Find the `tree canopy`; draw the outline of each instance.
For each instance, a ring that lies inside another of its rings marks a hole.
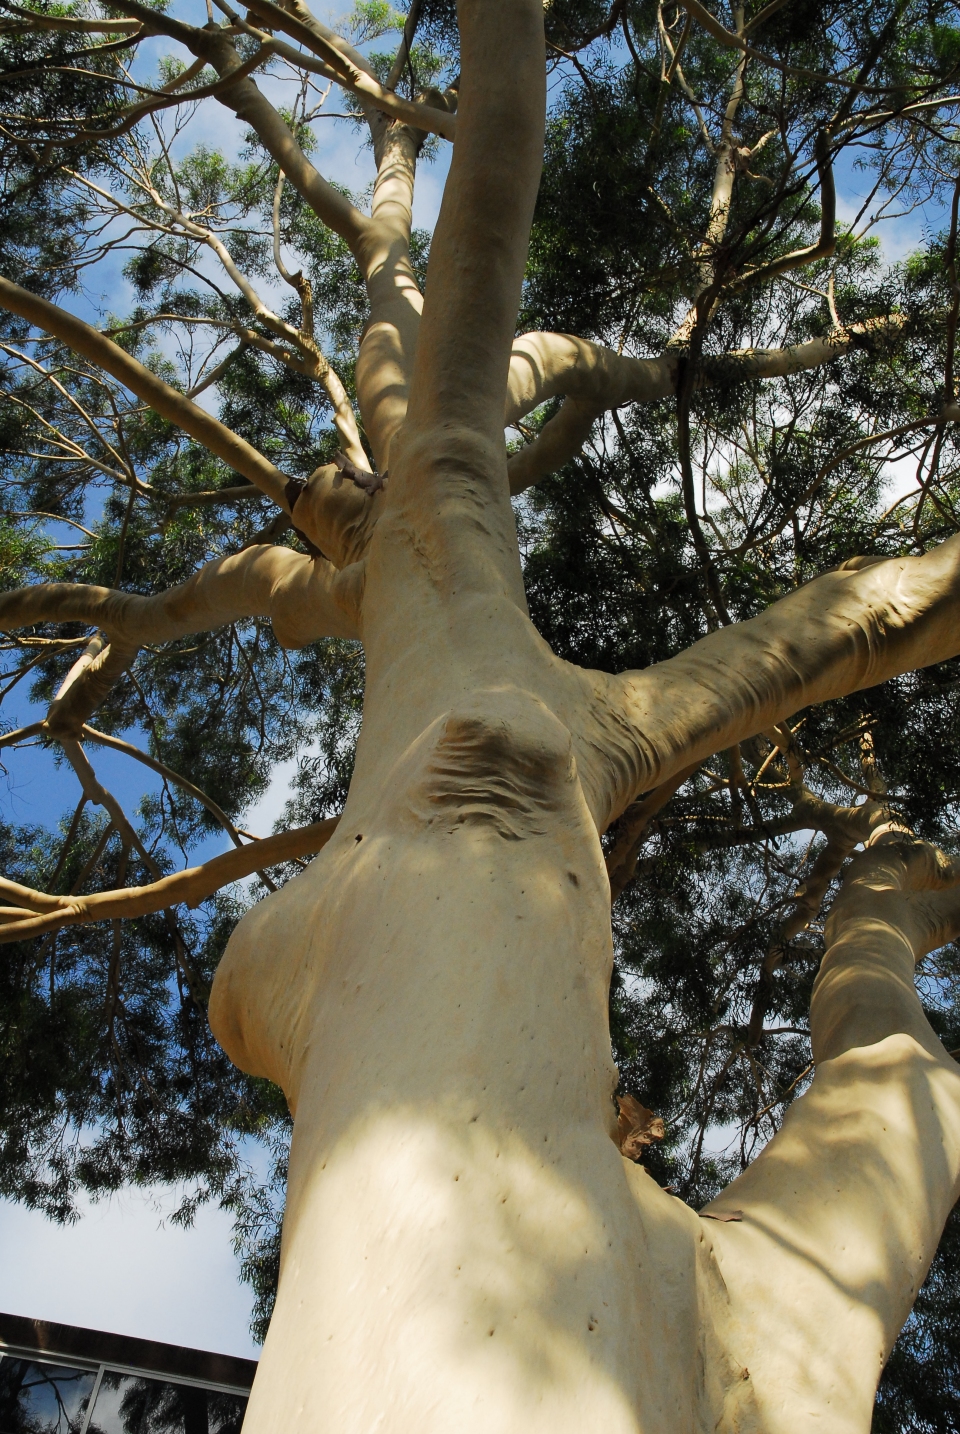
[[[504,423],[530,616],[557,656],[606,672],[648,668],[847,561],[926,552],[960,527],[957,234],[960,211],[960,16],[949,0],[668,5],[632,0],[547,0],[549,126]],[[262,548],[278,574],[317,547],[298,524],[297,495],[324,464],[363,506],[388,477],[357,404],[358,366],[378,274],[356,214],[388,220],[416,166],[443,166],[456,123],[460,61],[451,0],[414,0],[408,13],[368,0],[330,29],[299,0],[192,4],[0,2],[3,185],[0,201],[0,422],[5,459],[0,531],[4,593],[42,584],[84,584],[150,599],[190,579],[203,565]],[[241,911],[300,868],[344,805],[363,704],[363,652],[357,640],[285,628],[280,576],[270,578],[273,622],[242,607],[199,635],[165,610],[143,641],[118,642],[128,609],[0,609],[8,770],[25,743],[40,743],[73,795],[56,827],[10,821],[2,828],[2,877],[33,893],[33,927],[1,934],[0,1190],[66,1221],[81,1190],[99,1194],[131,1181],[183,1183],[183,1219],[208,1198],[234,1209],[243,1270],[256,1289],[258,1329],[269,1318],[289,1121],[280,1092],[233,1069],[208,1030],[204,1004],[218,957]],[[622,1089],[663,1119],[665,1134],[642,1152],[655,1178],[698,1208],[753,1158],[812,1077],[807,1011],[823,943],[821,914],[852,851],[881,816],[960,856],[960,659],[807,709],[773,731],[719,753],[629,806],[605,837],[617,958],[609,1011]],[[878,1429],[954,1430],[960,1419],[960,1230],[955,1217],[880,1390]],[[122,900],[101,912],[36,901],[147,887],[232,846],[235,864],[124,919]],[[960,962],[952,944],[922,963],[924,1008],[948,1048],[960,1047]],[[282,829],[307,832],[255,860],[243,823],[279,764],[297,760]],[[97,783],[97,753],[111,745],[153,773],[137,808],[126,810]],[[323,178],[340,146],[369,146],[370,189],[356,194]],[[401,261],[421,291],[429,281],[430,232],[413,229]],[[24,921],[24,898],[10,890],[5,925]]]

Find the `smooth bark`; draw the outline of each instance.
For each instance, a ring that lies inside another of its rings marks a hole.
[[[605,412],[632,403],[646,403],[670,397],[677,393],[683,354],[676,346],[655,358],[635,358],[571,335],[532,332],[515,340],[511,354],[505,421],[509,428],[546,401],[563,395],[565,402],[534,440],[509,457],[510,492],[517,495],[566,463],[581,449],[594,423]],[[780,377],[822,367],[859,348],[893,341],[905,326],[901,316],[894,314],[839,329],[801,343],[774,348],[741,350],[700,359],[692,382],[695,389]]]

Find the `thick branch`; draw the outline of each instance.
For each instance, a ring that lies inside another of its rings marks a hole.
[[[405,420],[423,302],[414,273],[409,252],[418,139],[408,128],[390,124],[377,143],[378,169],[372,204],[372,227],[362,246],[361,260],[366,282],[371,314],[360,345],[356,371],[358,403],[380,472],[387,472],[391,465],[390,444]]]
[[[391,90],[395,89],[403,74],[404,69],[408,63],[418,23],[423,0],[411,0],[408,11],[401,40],[387,79],[386,87]]]
[[[914,964],[932,950],[954,940],[960,933],[960,865],[935,848],[904,833],[884,830],[853,863],[826,922],[825,935],[828,949],[815,985],[811,1005],[811,1030],[815,1060],[827,1060],[852,1047],[871,1044],[890,1035],[890,1006],[901,1005],[913,1014],[907,1029],[917,1040],[936,1050],[940,1045],[929,1026],[914,988]]]
[[[532,443],[511,456],[508,467],[511,492],[517,494],[562,466],[579,451],[594,421],[605,411],[633,402],[651,402],[674,395],[679,381],[681,355],[671,350],[653,359],[636,359],[570,335],[540,333],[523,335],[514,342],[510,364],[505,419],[507,427],[553,397],[564,395],[567,401]],[[896,313],[842,328],[799,344],[767,349],[745,349],[703,358],[697,367],[695,389],[785,376],[823,366],[856,349],[900,332],[907,321]]]
[[[854,560],[800,588],[753,619],[711,634],[674,658],[645,670],[614,677],[589,674],[607,762],[598,801],[605,825],[640,791],[652,789],[692,762],[768,729],[803,707],[868,688],[898,674],[948,659],[960,652],[960,536],[920,557]],[[595,765],[591,754],[584,752],[584,762]]]
[[[251,617],[271,618],[279,643],[288,648],[300,648],[324,636],[357,637],[356,624],[336,600],[337,572],[329,562],[277,547],[257,546],[207,564],[188,580],[162,594],[145,596],[78,584],[45,584],[0,594],[0,624],[5,630],[45,622],[81,622],[96,625],[119,647],[130,648],[166,642],[198,632],[209,631]]]
[[[60,740],[65,738],[78,739],[84,724],[106,698],[115,684],[136,659],[138,648],[134,642],[119,640],[104,645],[98,636],[89,643],[84,659],[77,664],[48,710],[45,727],[49,735]]]
[[[131,45],[136,37],[145,37],[152,32],[147,26],[134,19],[110,19],[94,20],[46,15],[21,9],[11,4],[10,9],[16,14],[23,16],[23,20],[5,17],[0,18],[0,35],[19,35],[42,31],[57,31],[81,34],[94,34],[105,33],[131,36]]]
[[[736,1356],[750,1371],[757,1422],[773,1434],[788,1434],[793,1422],[782,1391],[791,1379],[810,1421],[822,1427],[868,1428],[880,1370],[911,1308],[960,1187],[960,1075],[924,1016],[914,985],[915,957],[958,932],[957,869],[924,844],[887,836],[855,860],[826,927],[827,950],[812,997],[811,1030],[817,1069],[811,1089],[790,1108],[782,1128],[751,1166],[704,1211],[720,1221],[736,1210],[737,1222],[711,1225],[712,1244],[724,1281],[724,1296],[736,1322]]]
[[[493,446],[500,440],[504,388],[542,160],[545,111],[545,59],[542,0],[460,0],[459,13],[463,70],[458,113],[458,137],[431,250],[430,281],[417,357],[409,427],[433,429],[445,422],[473,429]]]

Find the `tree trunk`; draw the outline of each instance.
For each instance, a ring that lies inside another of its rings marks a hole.
[[[428,583],[395,602],[396,575],[426,559],[397,523],[381,585],[367,587],[369,688],[356,774],[338,834],[309,869],[246,915],[232,939],[214,987],[213,1029],[237,1064],[281,1083],[296,1114],[279,1297],[248,1414],[247,1432],[337,1430],[337,1434],[558,1431],[867,1430],[879,1373],[934,1252],[960,1173],[960,1076],[925,1022],[904,964],[904,936],[870,916],[831,947],[812,1012],[818,1075],[762,1157],[701,1218],[618,1153],[606,1000],[612,960],[608,885],[598,836],[570,741],[570,695],[557,662],[507,595],[441,595]],[[847,1010],[852,980],[862,1006]]]
[[[865,998],[877,1008],[868,1046],[857,1049],[841,983],[824,978],[813,1017],[814,1048],[829,1028],[827,1058],[780,1136],[708,1214],[741,1213],[740,1220],[701,1218],[618,1152],[606,999],[612,963],[610,895],[598,836],[631,799],[691,762],[814,702],[957,651],[958,539],[921,558],[846,568],[656,669],[615,679],[558,661],[527,618],[503,438],[505,388],[544,140],[542,0],[462,0],[459,10],[463,68],[454,156],[437,226],[404,423],[389,440],[389,485],[361,565],[356,610],[368,671],[363,726],[349,799],[335,838],[307,871],[245,916],[230,942],[212,996],[213,1029],[237,1064],[281,1083],[296,1114],[279,1295],[248,1417],[248,1434],[594,1434],[867,1431],[878,1373],[934,1251],[960,1173],[960,1076],[923,1023],[911,984],[874,982]],[[853,914],[829,958],[842,972],[877,933]],[[903,938],[888,932],[877,960],[903,964]]]
[[[612,954],[607,883],[599,840],[577,780],[568,731],[548,708],[521,687],[476,684],[424,725],[387,774],[368,727],[353,791],[337,836],[314,866],[246,917],[231,943],[215,989],[215,1030],[235,1061],[283,1083],[296,1113],[280,1294],[249,1416],[256,1430],[632,1430],[656,1414],[665,1429],[696,1420],[698,1218],[618,1153],[607,1009]]]

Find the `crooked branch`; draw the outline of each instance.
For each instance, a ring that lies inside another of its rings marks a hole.
[[[694,761],[767,730],[801,708],[869,688],[899,674],[946,660],[960,653],[960,535],[919,557],[854,559],[798,589],[754,618],[709,635],[673,658],[644,670],[612,677],[594,673],[593,719],[586,729],[581,761],[598,775],[597,806],[601,829],[631,801],[635,793],[657,787]]]
[[[54,897],[0,878],[0,895],[11,903],[0,910],[0,945],[25,940],[66,926],[89,924],[100,920],[131,918],[157,912],[181,903],[194,907],[220,889],[259,870],[316,853],[330,840],[338,824],[339,816],[258,841],[215,858],[206,863],[160,879],[144,887],[130,887],[84,896]]]
[[[630,403],[649,403],[675,395],[680,378],[682,355],[671,349],[653,359],[634,358],[569,334],[531,333],[517,339],[512,347],[504,421],[507,428],[553,397],[565,397],[559,412],[545,424],[537,438],[509,458],[510,492],[518,494],[561,466],[579,452],[594,422],[605,412]],[[797,344],[765,349],[747,349],[703,357],[696,366],[693,379],[694,390],[790,375],[824,366],[857,349],[888,341],[905,329],[906,317],[893,314],[832,330],[828,334]]]

